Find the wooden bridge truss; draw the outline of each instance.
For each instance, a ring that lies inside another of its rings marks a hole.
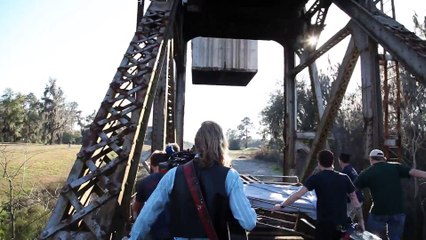
[[[79,152],[50,218],[40,237],[44,239],[121,239],[129,225],[129,205],[150,114],[153,105],[153,120],[152,149],[162,149],[166,142],[178,142],[182,147],[183,139],[183,123],[185,87],[185,42],[198,35],[184,17],[185,7],[207,4],[212,2],[208,0],[195,0],[181,1],[175,0],[161,1],[157,0],[152,2],[142,15],[143,1],[139,1],[138,22],[137,30],[119,66]],[[248,39],[275,40],[284,46],[285,69],[284,85],[286,106],[285,113],[285,175],[292,172],[295,166],[295,142],[297,138],[296,115],[295,76],[305,68],[309,68],[315,99],[321,99],[315,61],[347,36],[351,37],[338,75],[333,85],[327,106],[321,106],[321,101],[317,101],[320,119],[316,134],[309,152],[308,162],[302,172],[301,179],[310,174],[315,166],[314,156],[326,143],[327,137],[344,95],[357,60],[361,58],[363,109],[366,127],[367,143],[365,149],[383,146],[383,121],[381,91],[377,50],[379,44],[423,83],[426,79],[426,43],[393,19],[385,15],[375,7],[375,1],[331,0],[317,0],[306,11],[300,8],[291,21],[299,20],[307,30],[286,30],[284,35],[268,33],[261,36],[254,32],[239,32],[235,36]],[[296,43],[293,39],[313,33],[320,34],[324,26],[324,20],[330,4],[334,4],[351,17],[350,22],[323,45],[316,48],[310,48]],[[272,10],[279,1],[265,2],[263,8],[269,4]],[[301,63],[295,67],[295,56],[300,56]],[[248,5],[254,5],[260,1],[246,1]],[[237,5],[242,3],[235,0],[227,2]],[[232,31],[224,29],[228,35]],[[259,26],[254,23],[253,28]],[[207,33],[200,33],[201,37]]]

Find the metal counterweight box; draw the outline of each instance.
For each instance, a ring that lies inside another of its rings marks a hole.
[[[246,86],[255,75],[258,70],[257,50],[258,46],[256,40],[231,39],[198,37],[192,40],[192,80],[193,84],[221,85],[242,86]]]

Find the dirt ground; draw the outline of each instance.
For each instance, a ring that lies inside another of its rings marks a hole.
[[[257,159],[253,159],[249,157],[245,157],[234,158],[231,163],[233,168],[237,170],[240,174],[262,175],[282,175],[282,173],[280,169],[276,163],[261,160]]]
[[[232,160],[231,161],[231,166],[235,169],[241,174],[260,175],[282,175],[282,171],[276,163],[257,159],[253,159],[250,155],[238,155],[234,156],[230,156]],[[147,175],[149,173],[141,166],[138,174],[137,179],[139,179]],[[146,152],[142,154],[145,155],[141,158],[143,159],[149,158],[150,152]]]

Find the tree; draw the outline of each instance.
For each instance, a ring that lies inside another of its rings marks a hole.
[[[240,144],[241,142],[237,134],[237,131],[233,129],[228,129],[226,133],[227,138],[229,143],[229,149],[232,150],[240,150]]]
[[[251,139],[250,134],[250,130],[253,129],[253,124],[249,117],[244,117],[241,121],[237,128],[239,132],[239,138],[243,140],[245,144],[245,148],[247,148],[249,139]]]
[[[339,152],[344,150],[355,155],[354,158],[362,159],[363,150],[357,149],[363,146],[360,142],[364,141],[363,136],[363,126],[362,105],[360,91],[355,91],[354,93],[345,95],[332,128],[333,135],[335,140],[332,144],[333,151]],[[284,143],[283,135],[284,127],[284,95],[281,89],[272,94],[267,106],[261,112],[262,119],[261,123],[264,128],[262,131],[264,140],[268,141],[268,148],[283,151]],[[297,129],[305,132],[316,131],[319,118],[318,111],[313,94],[310,88],[306,86],[306,81],[297,81],[296,87],[297,101]],[[320,72],[319,79],[322,95],[322,104],[326,107],[330,94],[331,86],[337,75],[339,66],[330,64],[326,73]]]
[[[414,28],[415,33],[417,33],[420,38],[426,38],[426,16],[424,16],[424,22],[422,23],[419,22],[417,13],[416,12],[413,16],[413,21],[415,29]]]
[[[61,142],[70,143],[71,143],[75,142],[75,138],[76,136],[74,128],[77,126],[79,121],[80,121],[80,117],[81,111],[78,110],[78,104],[75,102],[70,102],[65,104],[65,111],[66,121],[62,134],[57,137],[61,139]],[[66,132],[69,137],[71,134],[72,138],[70,139],[65,140],[67,141],[63,141],[64,139],[64,135]]]
[[[422,159],[426,152],[426,103],[426,90],[425,86],[416,81],[414,77],[402,68],[401,75],[401,80],[403,87],[403,98],[401,110],[401,142],[403,154],[403,162],[416,168],[422,169],[426,169],[426,162]],[[404,186],[406,189],[405,200],[407,203],[407,222],[409,226],[404,233],[404,239],[421,239],[422,232],[426,233],[425,223],[426,219],[426,214],[423,212],[423,223],[420,219],[418,209],[421,208],[421,203],[424,199],[420,198],[426,193],[424,190],[419,192],[419,187],[422,181],[418,179],[413,179],[408,182],[403,182]]]
[[[41,140],[42,119],[41,115],[42,111],[42,104],[36,97],[33,93],[29,93],[31,94],[26,95],[24,104],[25,114],[24,122],[23,123],[22,136],[25,136],[25,142],[29,142],[33,143],[40,142]]]
[[[401,110],[402,120],[401,118],[402,128],[402,144],[403,148],[411,158],[409,161],[413,163],[414,167],[417,167],[416,155],[418,154],[421,156],[426,153],[426,121],[425,123],[426,115],[426,86],[417,81],[416,77],[409,73],[405,68],[401,68],[400,73],[403,92],[403,98]],[[419,22],[417,13],[413,15],[414,31],[419,37],[426,38],[426,16],[423,24]],[[425,165],[419,167],[426,167],[426,163]]]
[[[25,115],[24,103],[25,101],[25,96],[21,94],[16,94],[9,88],[5,90],[5,91],[0,100],[0,117],[1,121],[0,125],[1,135],[0,140],[2,141],[13,142],[18,141],[21,137],[21,129],[22,131]]]
[[[51,144],[56,143],[60,143],[62,135],[65,129],[66,125],[69,120],[67,116],[66,106],[65,101],[64,95],[62,89],[56,85],[56,79],[49,79],[49,83],[46,85],[42,100],[43,102],[43,138],[46,143]]]
[[[14,92],[10,89],[6,89],[0,99],[0,141],[9,142],[25,141],[30,143],[43,142],[51,144],[56,143],[61,143],[63,138],[64,133],[67,133],[68,140],[71,135],[75,138],[81,138],[75,134],[75,128],[81,123],[81,113],[76,102],[66,102],[61,88],[56,85],[56,80],[49,78],[49,83],[46,87],[41,102],[32,92],[26,95]],[[87,121],[94,116],[87,116]]]
[[[301,81],[296,84],[297,102],[297,128],[301,131],[312,131],[318,123],[318,111],[315,105],[314,98],[312,92],[306,85],[306,81]]]
[[[402,109],[403,137],[403,145],[407,152],[409,152],[412,157],[411,161],[412,161],[414,167],[426,167],[426,164],[419,166],[416,157],[417,153],[421,156],[426,153],[426,103],[426,86],[418,83],[416,78],[403,68],[401,71],[401,80],[404,92],[404,104]],[[426,38],[426,15],[424,18],[424,23],[419,23],[418,16],[416,13],[413,15],[414,31],[420,38]],[[417,192],[417,187],[415,191]]]
[[[43,102],[40,102],[33,93],[25,95],[13,92],[11,89],[6,89],[0,99],[0,141],[7,142],[13,142],[22,141],[34,143],[44,141],[50,143],[60,143],[64,132],[73,133],[75,127],[79,121],[79,116],[81,112],[78,109],[78,104],[74,102],[67,103],[60,88],[56,87],[55,80],[51,79],[49,84],[46,88],[44,93]]]
[[[267,143],[268,147],[275,150],[283,151],[284,145],[283,135],[284,123],[284,96],[282,90],[277,90],[273,93],[271,93],[270,98],[267,105],[261,112],[261,124],[263,127],[261,131],[262,135],[262,140]]]

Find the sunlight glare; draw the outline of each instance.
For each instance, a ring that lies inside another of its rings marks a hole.
[[[314,35],[312,35],[308,37],[307,40],[306,39],[308,45],[311,46],[316,46],[316,45],[318,41],[318,36]]]

